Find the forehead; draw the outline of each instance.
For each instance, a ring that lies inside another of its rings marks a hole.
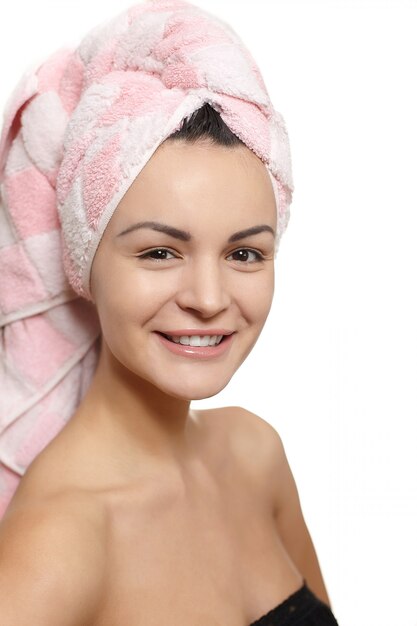
[[[273,227],[276,222],[276,207],[273,187],[265,165],[247,146],[220,146],[201,140],[194,143],[182,141],[165,141],[154,153],[122,198],[109,223],[110,230],[127,228],[134,219],[155,219],[168,220],[174,225],[192,225],[193,221],[218,223],[218,219],[247,222],[250,227],[254,221],[268,221]]]

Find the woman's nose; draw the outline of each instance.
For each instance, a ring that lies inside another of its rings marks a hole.
[[[184,309],[191,309],[195,311],[200,315],[204,317],[210,317],[214,316],[228,308],[231,302],[231,293],[224,275],[224,269],[221,268],[218,260],[201,259],[199,262],[194,262],[187,267],[182,275],[182,279],[177,294],[177,302],[180,307]]]

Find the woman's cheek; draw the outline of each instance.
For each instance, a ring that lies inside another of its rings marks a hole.
[[[123,309],[126,315],[133,320],[146,320],[158,314],[165,304],[175,298],[176,290],[178,286],[175,277],[172,272],[166,271],[149,271],[141,269],[137,271],[133,274],[118,287],[121,295],[125,303]],[[121,306],[121,303],[116,306]]]
[[[258,316],[258,315],[262,316],[268,313],[271,306],[274,290],[274,272],[267,271],[263,272],[257,272],[246,277],[252,280],[241,281],[240,288],[240,297],[246,305],[246,307],[252,311],[254,315]]]

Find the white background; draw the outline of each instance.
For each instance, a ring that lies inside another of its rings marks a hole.
[[[303,508],[317,550],[335,614],[341,626],[417,626],[417,459],[416,448],[417,300],[416,295],[417,235],[417,99],[416,95],[417,29],[417,2],[402,0],[307,0],[238,0],[195,0],[198,5],[231,24],[258,61],[274,104],[286,120],[291,144],[295,190],[290,222],[277,255],[276,295],[271,315],[253,352],[225,390],[217,397],[194,404],[201,407],[241,404],[269,421],[282,436],[298,486]],[[96,24],[134,3],[114,0],[20,1],[0,8],[1,108],[25,67],[65,44],[73,45]]]

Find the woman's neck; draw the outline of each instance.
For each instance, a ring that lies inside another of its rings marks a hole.
[[[91,435],[98,444],[110,448],[113,454],[121,455],[126,466],[131,460],[136,468],[138,456],[151,458],[160,464],[166,464],[174,467],[183,466],[196,455],[196,437],[198,428],[197,419],[190,409],[190,401],[168,395],[147,381],[137,376],[125,368],[110,352],[104,343],[101,351],[96,371],[89,388],[72,420],[74,426],[79,425]]]

